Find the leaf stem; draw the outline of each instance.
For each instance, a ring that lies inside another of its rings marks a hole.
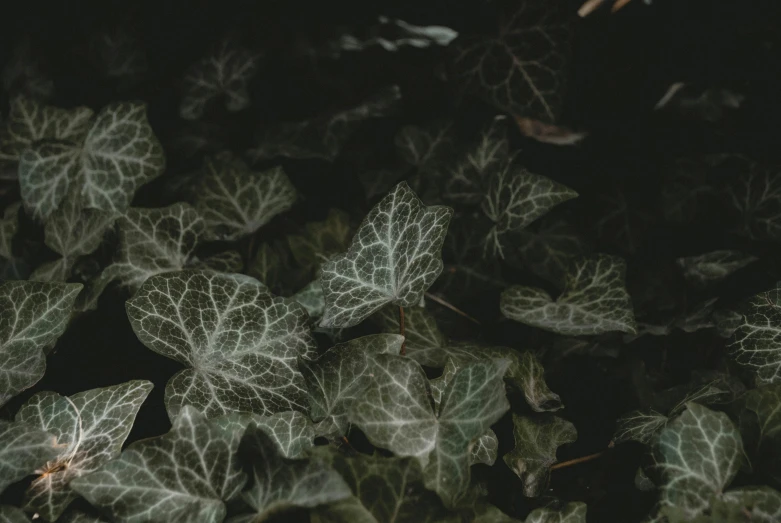
[[[478,325],[482,324],[476,319],[470,316],[453,305],[436,295],[426,292],[425,295],[428,298],[458,314],[467,319]]]
[[[405,338],[403,339],[400,353],[402,356],[406,355],[406,348],[405,325],[405,321],[404,310],[402,306],[399,306],[399,316],[400,334]]]
[[[559,463],[557,463],[550,467],[551,471],[590,461],[591,461],[600,457],[607,452],[603,450],[599,452]]]

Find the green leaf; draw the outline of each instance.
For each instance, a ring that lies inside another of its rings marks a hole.
[[[646,412],[635,410],[623,415],[622,417],[618,419],[615,433],[613,437],[613,442],[617,444],[628,441],[636,441],[646,445],[651,444],[654,439],[666,425],[668,421],[668,417],[657,412],[653,411]]]
[[[680,508],[691,519],[708,508],[713,497],[723,492],[735,476],[745,459],[740,433],[725,413],[716,412],[694,403],[688,403],[686,411],[679,417],[668,424],[659,436],[659,465],[663,474],[663,485],[661,491],[661,505]]]
[[[734,511],[740,514],[740,521],[748,521],[760,523],[774,523],[781,520],[781,495],[778,491],[766,486],[761,486],[757,487],[745,487],[731,490],[725,493],[722,497],[725,503],[735,506],[737,510]]]
[[[415,126],[405,126],[399,131],[394,140],[397,153],[405,163],[416,168],[417,172],[432,173],[437,173],[450,163],[455,152],[454,125],[453,121],[435,121],[423,127]]]
[[[692,283],[702,286],[718,281],[757,260],[759,258],[733,250],[718,250],[695,256],[679,258],[675,261],[682,270],[685,278]]]
[[[265,284],[270,288],[275,288],[279,285],[283,269],[287,266],[288,260],[287,252],[283,251],[278,244],[273,244],[265,243],[260,245],[247,273]]]
[[[435,367],[444,367],[448,358],[453,351],[448,350],[449,344],[444,334],[440,331],[435,319],[424,307],[412,306],[405,309],[405,339],[407,356],[424,366]],[[381,327],[385,333],[400,333],[399,313],[398,306],[388,305],[379,310],[371,319]]]
[[[310,417],[319,424],[317,430],[319,435],[330,436],[340,436],[346,434],[348,427],[347,414],[357,400],[362,399],[373,378],[371,373],[374,365],[374,356],[381,354],[399,354],[404,337],[397,334],[379,334],[358,338],[332,347],[316,360],[308,361],[302,358],[299,362],[299,369],[303,375],[308,393]]]
[[[556,461],[556,453],[559,446],[574,442],[577,438],[577,432],[573,424],[556,416],[546,415],[531,417],[520,416],[513,414],[515,448],[503,458],[505,462],[523,482],[523,495],[527,497],[538,497],[547,486],[550,475],[550,468]]]
[[[302,305],[311,318],[319,318],[323,315],[325,308],[325,300],[322,286],[319,280],[315,280],[309,284],[291,298]]]
[[[0,259],[12,260],[14,258],[13,249],[13,239],[17,232],[19,223],[18,216],[18,204],[8,206],[4,212],[3,217],[0,221]]]
[[[306,415],[295,411],[288,411],[266,416],[247,413],[233,413],[214,419],[214,425],[227,432],[242,435],[250,424],[263,431],[275,444],[279,453],[284,457],[293,459],[304,456],[306,452],[314,446],[315,430],[313,425]]]
[[[53,435],[59,446],[57,456],[48,462],[28,489],[24,509],[41,514],[48,521],[55,521],[70,503],[79,496],[69,488],[70,482],[79,477],[93,472],[105,463],[120,455],[121,448],[131,429],[138,410],[152,388],[152,382],[137,380],[119,385],[82,392],[67,398],[53,392],[39,392],[20,408],[15,419]]]
[[[502,379],[509,363],[505,360],[473,363],[459,370],[444,389],[438,415],[431,404],[429,384],[421,367],[415,362],[402,356],[380,355],[375,357],[374,380],[366,390],[363,399],[354,405],[350,418],[366,435],[374,445],[388,449],[402,457],[416,457],[423,467],[426,486],[436,491],[447,505],[454,505],[466,491],[470,481],[470,443],[484,434],[509,408]]]
[[[83,142],[40,142],[25,150],[20,159],[19,174],[22,197],[26,205],[38,219],[46,220],[57,209],[71,187],[80,192],[85,207],[120,214],[127,210],[134,194],[139,187],[160,175],[166,166],[162,148],[147,120],[146,104],[135,102],[119,102],[105,107],[97,114]]]
[[[749,391],[745,397],[745,402],[746,408],[754,412],[759,422],[760,434],[760,440],[777,441],[781,442],[781,383],[777,383]]]
[[[80,511],[71,509],[64,514],[58,521],[61,523],[109,523],[109,521],[100,517]]]
[[[754,296],[750,301],[746,312],[740,325],[731,337],[729,346],[731,355],[740,364],[750,369],[755,373],[757,384],[768,384],[781,382],[781,281],[772,289]]]
[[[0,492],[13,483],[33,474],[59,455],[61,450],[58,445],[56,437],[30,424],[0,420]]]
[[[234,273],[240,273],[244,265],[241,255],[235,251],[227,251],[211,256],[198,262],[194,257],[188,263],[188,267],[193,269],[212,270],[217,272]]]
[[[227,152],[205,159],[204,173],[195,192],[195,207],[204,220],[206,228],[205,239],[233,241],[252,234],[278,214],[290,208],[296,200],[296,190],[281,167],[276,167],[263,172],[254,172],[241,160]]]
[[[225,502],[236,498],[247,480],[235,457],[238,441],[236,435],[221,429],[198,412],[195,407],[185,406],[175,420],[171,431],[160,437],[136,442],[123,451],[120,457],[109,462],[96,472],[73,480],[71,486],[93,505],[111,514],[113,518],[131,523],[146,521],[165,523],[196,520],[205,523],[220,523],[226,515]]]
[[[514,286],[502,292],[500,307],[503,314],[513,320],[563,335],[591,335],[614,331],[635,333],[635,321],[630,298],[624,286],[626,266],[622,258],[606,255],[578,259],[571,267],[562,294],[554,301],[545,290],[530,287]]]
[[[586,523],[587,504],[580,502],[572,502],[563,507],[561,510],[557,510],[549,508],[538,508],[532,511],[527,517],[524,523]]]
[[[182,271],[154,276],[145,282],[134,297],[127,302],[127,312],[134,332],[148,348],[189,367],[172,376],[166,387],[166,408],[173,419],[186,404],[196,406],[208,417],[241,411],[265,415],[288,410],[306,410],[307,400],[303,377],[297,368],[297,357],[312,358],[314,342],[307,325],[308,314],[297,302],[271,296],[262,284],[247,276],[198,271]]]
[[[546,177],[534,174],[524,168],[508,164],[491,178],[485,198],[481,204],[485,215],[494,223],[485,240],[485,252],[504,259],[505,235],[521,230],[556,206],[578,196],[575,191]]]
[[[215,98],[224,97],[226,109],[231,112],[241,111],[250,105],[248,86],[249,82],[256,73],[258,56],[226,39],[203,59],[192,66],[183,81],[183,95],[179,108],[179,113],[182,118],[188,120],[196,120],[202,117],[208,103]]]
[[[536,231],[532,231],[531,227],[520,231],[519,242],[519,254],[524,266],[534,274],[562,288],[566,282],[568,270],[576,258],[585,254],[587,250],[584,240],[568,222],[560,219],[547,219],[552,215],[548,215],[539,220],[539,226]]]
[[[325,294],[326,308],[320,327],[348,327],[356,325],[388,303],[408,307],[419,304],[425,292],[439,275],[443,267],[441,252],[448,225],[453,212],[451,208],[439,206],[425,207],[406,183],[402,182],[387,196],[372,209],[359,228],[347,253],[336,256],[323,265],[321,280]]]
[[[25,513],[21,510],[15,507],[8,505],[0,505],[0,523],[28,523],[30,521]]]
[[[291,235],[287,237],[289,247],[295,261],[306,271],[315,271],[332,256],[345,250],[349,247],[351,230],[349,217],[345,212],[332,208],[324,221],[307,223],[304,227],[304,232],[300,235]]]
[[[9,117],[4,130],[0,136],[0,163],[17,163],[23,152],[37,142],[45,140],[55,140],[74,143],[80,143],[86,135],[90,125],[93,114],[92,110],[86,107],[77,107],[73,109],[61,109],[44,105],[33,99],[23,96],[16,96],[11,100]]]
[[[486,432],[471,443],[470,461],[470,465],[479,463],[491,466],[494,464],[498,456],[498,451],[499,443],[498,438],[493,430],[489,429]]]
[[[6,281],[0,285],[0,405],[4,404],[13,396],[35,384],[43,376],[45,369],[45,356],[43,351],[55,342],[67,327],[76,298],[83,286],[79,284],[67,284],[18,281]]]
[[[742,172],[738,171],[733,185],[726,190],[728,200],[732,207],[741,215],[740,220],[743,226],[742,233],[752,238],[764,240],[776,240],[781,239],[781,216],[778,211],[778,206],[781,199],[781,179],[777,176],[778,172],[776,168],[749,160]]]
[[[252,483],[248,490],[243,492],[242,498],[256,513],[250,516],[236,518],[236,522],[263,522],[272,514],[285,509],[296,507],[309,508],[341,500],[351,496],[350,488],[336,471],[326,462],[311,458],[304,460],[287,460],[280,456],[275,445],[263,431],[251,426],[243,438],[240,449],[241,461],[252,465]]]

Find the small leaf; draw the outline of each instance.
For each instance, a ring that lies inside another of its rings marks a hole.
[[[237,518],[237,522],[263,522],[271,515],[285,509],[296,507],[309,508],[341,500],[351,496],[350,488],[336,471],[325,462],[316,459],[296,460],[287,460],[280,456],[275,445],[263,431],[254,427],[249,427],[243,439],[240,448],[241,461],[252,466],[253,480],[249,489],[242,493],[242,498],[255,511],[254,515]]]
[[[413,359],[422,365],[432,367],[444,367],[451,352],[447,350],[449,345],[446,338],[439,329],[433,316],[423,307],[413,306],[405,309],[405,340],[407,356]],[[372,318],[381,328],[386,333],[400,333],[399,314],[398,306],[389,305],[379,310]]]
[[[754,256],[744,254],[740,251],[728,250],[719,250],[696,256],[679,258],[675,261],[682,268],[684,276],[690,282],[703,286],[718,281],[757,260]]]
[[[272,219],[276,215],[290,208],[296,199],[296,190],[281,167],[276,167],[264,172],[252,172],[244,162],[228,153],[223,153],[205,160],[204,174],[196,191],[195,208],[203,218],[206,226],[205,239],[233,241],[253,233]]]
[[[16,414],[16,421],[29,424],[55,436],[59,449],[58,455],[42,469],[27,491],[25,509],[29,511],[39,513],[48,521],[55,521],[78,495],[70,489],[69,484],[72,480],[95,471],[105,463],[119,456],[121,448],[131,429],[138,410],[152,388],[152,382],[137,380],[119,385],[82,392],[67,398],[53,392],[41,392],[32,397]]]
[[[497,171],[490,181],[485,198],[482,203],[482,208],[485,214],[494,224],[485,240],[485,252],[504,259],[504,235],[521,230],[559,204],[579,196],[576,192],[561,184],[508,163],[505,167]]]
[[[30,424],[0,420],[0,492],[13,483],[33,474],[48,462],[56,458],[61,450],[58,446],[55,436]]]
[[[742,321],[731,337],[729,346],[731,355],[740,364],[752,370],[756,375],[757,384],[768,384],[781,382],[781,281],[771,290],[758,294],[750,300],[748,310],[744,315]]]
[[[663,473],[664,482],[661,492],[661,505],[680,508],[690,519],[697,516],[709,507],[711,499],[724,491],[734,478],[745,459],[740,433],[726,414],[713,411],[694,403],[687,403],[687,409],[681,416],[669,423],[661,433],[659,439],[660,467]]]
[[[161,274],[148,279],[126,306],[129,319],[136,335],[148,348],[189,367],[172,376],[166,387],[166,407],[171,417],[176,417],[185,404],[196,406],[209,418],[233,412],[251,412],[266,416],[283,410],[306,410],[306,393],[303,377],[297,369],[297,357],[310,358],[313,354],[314,341],[307,326],[308,314],[297,302],[271,296],[265,287],[251,277],[190,270]]]
[[[556,510],[549,508],[538,508],[532,511],[527,517],[524,523],[586,523],[587,504],[580,502],[570,502],[560,510]]]
[[[397,334],[379,334],[358,338],[332,347],[316,360],[308,361],[303,359],[299,360],[299,368],[304,377],[309,397],[309,414],[314,421],[319,423],[318,434],[328,436],[340,436],[346,434],[348,426],[347,414],[355,402],[363,398],[366,388],[370,386],[373,379],[374,356],[381,354],[399,354],[404,337]]]
[[[188,263],[188,267],[194,269],[213,270],[211,271],[230,273],[240,273],[244,265],[241,255],[235,251],[226,251],[221,253],[211,256],[201,261],[197,261],[193,258]]]
[[[516,321],[564,335],[591,335],[614,331],[635,333],[635,321],[630,298],[624,286],[626,265],[622,259],[607,255],[599,255],[595,257],[578,259],[571,267],[562,293],[555,302],[546,291],[531,287],[513,286],[502,293],[500,307],[505,316]]]
[[[617,444],[628,441],[636,441],[644,444],[649,445],[666,425],[668,421],[668,417],[654,411],[645,412],[639,411],[633,411],[624,415],[618,419],[615,433],[613,437],[613,442]]]
[[[346,250],[349,245],[352,231],[349,221],[349,217],[345,212],[332,208],[324,221],[307,223],[304,227],[304,233],[300,235],[291,235],[287,237],[289,247],[295,261],[306,271],[315,271],[332,256]]]
[[[550,474],[550,468],[556,461],[557,448],[562,445],[574,442],[577,438],[577,432],[573,424],[556,416],[548,415],[533,417],[524,417],[513,414],[515,448],[503,458],[505,462],[523,481],[523,494],[527,497],[538,497],[547,486]]]
[[[179,108],[179,113],[182,118],[188,120],[196,120],[202,117],[208,103],[215,98],[225,97],[225,109],[231,112],[241,111],[250,105],[248,86],[249,82],[256,73],[258,56],[226,39],[206,57],[192,66],[183,81],[183,95]]]
[[[4,404],[13,396],[35,384],[43,376],[45,368],[44,350],[48,347],[64,332],[67,327],[76,298],[83,286],[79,284],[68,284],[15,281],[7,281],[0,284],[0,405]]]
[[[478,463],[485,464],[492,467],[498,456],[498,451],[499,443],[498,438],[493,430],[490,429],[471,443],[470,465]]]
[[[284,457],[292,459],[301,457],[314,446],[315,432],[313,425],[306,415],[295,411],[288,411],[266,416],[247,413],[234,413],[214,419],[214,425],[220,427],[223,431],[242,435],[250,424],[254,425],[258,430],[262,430],[275,444],[279,453]]]
[[[166,523],[174,521],[197,521],[205,523],[220,523],[227,513],[224,502],[236,498],[247,480],[235,457],[238,441],[235,435],[217,427],[215,422],[208,421],[193,407],[185,406],[175,420],[171,431],[160,437],[136,442],[123,451],[120,457],[109,462],[96,472],[73,480],[71,486],[94,506],[104,510],[118,520],[132,522],[144,521]]]
[[[335,257],[324,264],[321,279],[325,295],[326,309],[320,327],[348,327],[356,325],[388,303],[409,307],[419,304],[424,293],[442,271],[441,249],[453,210],[447,207],[437,206],[425,207],[406,183],[402,182],[393,191],[374,207],[358,229],[347,253]]]

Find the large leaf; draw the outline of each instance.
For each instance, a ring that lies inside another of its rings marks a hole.
[[[550,415],[535,417],[528,417],[520,416],[513,414],[515,448],[503,458],[505,462],[523,481],[523,494],[528,497],[537,497],[547,487],[550,475],[550,468],[556,461],[556,453],[559,446],[574,442],[577,437],[577,432],[573,424],[556,416]]]
[[[722,493],[735,476],[745,459],[740,433],[726,414],[713,411],[696,403],[691,402],[686,405],[687,409],[681,416],[669,423],[659,436],[659,465],[663,473],[664,482],[661,495],[661,506],[671,506],[682,510],[688,517],[693,518],[708,508],[713,497]]]
[[[334,346],[316,360],[310,361],[303,359],[299,360],[299,368],[304,377],[309,397],[309,414],[314,421],[319,423],[318,435],[337,436],[346,434],[348,426],[347,414],[355,402],[363,398],[366,388],[370,386],[373,379],[371,372],[374,365],[374,356],[381,354],[398,354],[404,338],[397,334],[379,334],[359,338]]]
[[[196,120],[202,117],[208,103],[215,98],[224,97],[226,110],[236,112],[244,109],[251,104],[247,85],[256,72],[258,56],[226,39],[207,56],[192,67],[185,77],[183,83],[183,95],[179,108],[179,115],[186,120]]]
[[[635,333],[635,321],[630,298],[624,285],[626,267],[623,259],[605,254],[592,257],[579,259],[571,265],[562,294],[554,301],[545,290],[530,287],[514,286],[502,292],[500,307],[505,316],[516,321],[564,335],[591,335],[614,331]]]
[[[402,356],[380,355],[375,357],[374,380],[366,390],[364,398],[354,405],[350,417],[375,445],[392,451],[399,456],[416,457],[424,468],[425,485],[437,492],[446,504],[453,505],[466,493],[470,478],[470,443],[484,434],[509,408],[502,379],[508,365],[506,360],[476,362],[464,367],[455,374],[443,391],[438,414],[431,405],[429,384],[419,364]]]
[[[4,404],[13,396],[35,384],[43,376],[45,368],[45,357],[44,352],[66,329],[77,296],[82,288],[82,284],[68,284],[16,281],[8,281],[0,284],[0,405]]]
[[[13,483],[33,474],[44,467],[46,463],[56,458],[61,453],[61,447],[55,436],[33,425],[19,422],[11,422],[0,419],[0,492]]]
[[[556,206],[579,195],[575,191],[546,177],[531,173],[525,169],[508,163],[491,178],[486,195],[482,203],[483,211],[493,223],[485,241],[485,252],[503,258],[506,239],[504,235],[521,230]]]
[[[500,15],[497,33],[487,35],[467,36],[460,37],[453,42],[453,67],[456,81],[466,92],[473,93],[487,100],[503,111],[547,121],[553,121],[557,118],[563,104],[563,92],[569,43],[568,12],[565,1],[525,0],[512,3],[513,10]]]
[[[45,465],[27,491],[25,509],[39,513],[48,521],[55,521],[70,503],[79,496],[68,486],[72,480],[95,471],[105,463],[120,455],[121,448],[131,429],[138,410],[152,388],[152,382],[137,380],[114,386],[82,392],[66,398],[54,392],[41,392],[32,397],[16,414],[16,421],[29,424],[49,433],[56,438],[59,449],[56,457]]]
[[[175,421],[171,431],[160,437],[136,442],[123,451],[120,457],[107,463],[99,471],[73,480],[71,486],[93,505],[104,510],[118,520],[131,523],[150,522],[168,523],[197,521],[205,523],[221,523],[226,515],[225,502],[236,498],[247,480],[235,458],[238,445],[237,435],[218,427],[216,422],[210,422],[193,407],[185,406]]]
[[[27,149],[21,156],[19,174],[22,197],[27,208],[31,209],[35,216],[45,220],[57,209],[71,187],[82,194],[84,207],[120,214],[127,210],[135,192],[142,185],[162,174],[165,167],[165,160],[162,148],[147,120],[146,105],[135,102],[122,102],[108,105],[100,111],[92,123],[83,142],[40,142]]]
[[[730,352],[738,363],[751,369],[756,375],[756,379],[759,384],[781,383],[781,281],[772,289],[754,296],[749,302],[747,311],[744,315],[741,323],[730,339]]]
[[[166,387],[166,408],[173,419],[186,404],[197,406],[208,418],[232,412],[251,412],[263,415],[289,410],[306,410],[307,400],[303,377],[297,369],[298,357],[311,358],[314,344],[307,324],[308,316],[305,310],[294,301],[272,297],[264,286],[251,277],[190,270],[154,276],[145,282],[134,297],[127,302],[127,312],[136,335],[149,348],[188,367],[171,378]]]
[[[718,250],[695,256],[680,258],[676,260],[687,280],[702,286],[721,280],[736,271],[757,260],[754,256],[745,254],[739,251],[731,250]]]
[[[276,215],[290,208],[296,199],[296,190],[281,167],[276,167],[263,172],[254,172],[242,161],[229,153],[224,153],[205,159],[204,173],[196,192],[195,207],[206,223],[205,240],[235,240],[253,233],[272,219]]]
[[[236,518],[235,523],[263,522],[272,514],[285,509],[297,507],[308,508],[345,499],[352,495],[349,487],[337,472],[333,470],[327,462],[315,459],[288,460],[281,457],[275,445],[263,431],[254,427],[249,427],[243,439],[240,448],[241,462],[250,464],[252,471],[252,484],[242,495],[245,502],[254,510],[256,514]]]
[[[452,210],[447,207],[437,206],[425,207],[406,183],[402,182],[387,196],[372,209],[359,228],[347,252],[332,259],[323,265],[322,280],[326,303],[326,310],[320,325],[324,327],[348,327],[356,325],[387,303],[408,307],[419,304],[424,293],[442,271],[441,252]]]

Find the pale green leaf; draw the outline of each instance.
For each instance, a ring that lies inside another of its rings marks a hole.
[[[4,404],[13,396],[35,384],[43,376],[45,368],[45,356],[43,351],[55,342],[67,327],[76,298],[83,286],[79,284],[69,284],[16,281],[6,281],[0,285],[0,405]]]
[[[484,434],[471,442],[470,457],[470,464],[477,464],[475,463],[485,464],[490,466],[494,464],[498,456],[498,451],[499,443],[498,438],[493,430],[489,429]]]
[[[775,523],[781,520],[781,493],[767,486],[760,486],[758,487],[745,487],[731,490],[725,493],[722,498],[725,503],[739,507],[737,511],[743,519],[741,520],[759,523]]]
[[[267,416],[260,416],[256,414],[244,413],[233,413],[214,419],[213,424],[228,432],[242,435],[250,424],[263,431],[275,444],[279,453],[284,457],[292,459],[302,457],[306,451],[314,446],[314,440],[316,436],[314,426],[304,413],[293,411],[286,411]]]
[[[740,433],[726,414],[713,411],[696,403],[688,403],[686,411],[679,417],[669,423],[659,436],[659,465],[663,474],[663,484],[661,490],[661,504],[678,508],[692,518],[700,514],[710,506],[713,497],[722,493],[731,482],[746,459],[743,448]]]
[[[485,240],[485,252],[503,259],[506,240],[505,235],[521,230],[559,204],[579,196],[575,191],[546,177],[534,174],[524,168],[508,164],[494,174],[489,183],[486,195],[482,203],[484,214],[494,223]]]
[[[205,222],[205,240],[234,240],[252,234],[278,214],[290,208],[296,200],[296,190],[281,167],[276,167],[263,172],[254,172],[242,161],[228,152],[205,159],[204,172],[195,193],[195,207]]]
[[[613,442],[617,444],[628,441],[636,441],[647,445],[651,443],[668,421],[668,417],[657,412],[653,411],[645,412],[636,410],[623,415],[617,422],[617,426],[613,438]]]
[[[319,280],[315,280],[291,297],[305,308],[310,317],[315,318],[319,318],[323,315],[325,308],[325,300],[322,286]]]
[[[372,209],[359,228],[347,253],[336,256],[323,265],[321,280],[325,294],[326,310],[320,325],[324,327],[347,327],[356,325],[388,303],[408,307],[419,304],[424,293],[442,271],[441,249],[453,210],[447,207],[437,206],[425,207],[406,183],[402,182],[387,196]]]
[[[55,436],[36,427],[25,423],[0,420],[0,493],[11,484],[37,472],[44,467],[46,463],[56,458],[61,450]]]
[[[691,282],[703,286],[718,281],[757,260],[759,258],[733,250],[718,250],[695,256],[679,258],[675,261],[683,272],[684,277]]]
[[[381,354],[399,354],[403,339],[400,334],[379,334],[358,338],[332,347],[316,360],[308,361],[302,358],[299,362],[299,369],[304,377],[309,399],[309,415],[318,424],[318,434],[326,436],[340,436],[346,434],[348,426],[347,413],[357,401],[363,399],[366,390],[373,380],[372,371],[374,364],[374,356]]]
[[[211,270],[218,272],[235,273],[240,273],[244,265],[241,255],[236,251],[226,251],[206,258],[197,262],[195,258],[190,259],[188,263],[188,268],[196,269]]]
[[[27,516],[21,509],[8,505],[0,505],[0,523],[28,523],[31,521]]]
[[[571,502],[564,506],[561,510],[557,510],[549,508],[538,508],[532,511],[526,518],[525,523],[586,523],[587,504],[580,502]]]
[[[81,476],[92,473],[105,463],[120,455],[121,448],[131,429],[138,410],[152,388],[152,382],[137,380],[119,385],[82,392],[66,398],[54,392],[42,392],[35,395],[22,406],[16,415],[16,420],[52,434],[58,443],[58,455],[38,472],[39,476],[33,481],[26,494],[25,509],[40,514],[48,521],[55,521],[70,503],[79,496],[69,487],[71,481]]]
[[[545,290],[530,287],[514,286],[502,292],[500,307],[505,316],[516,321],[564,335],[591,335],[614,331],[635,333],[635,321],[630,298],[624,286],[626,266],[622,258],[606,255],[592,257],[579,259],[571,265],[562,294],[554,301]]]
[[[194,407],[186,406],[175,420],[171,431],[160,437],[136,442],[123,451],[120,457],[109,462],[96,472],[76,479],[70,485],[93,505],[112,515],[114,519],[129,523],[152,522],[169,523],[198,521],[204,523],[220,523],[226,515],[225,502],[236,498],[247,480],[236,459],[237,438],[204,418]]]
[[[515,448],[503,457],[504,461],[523,482],[523,494],[527,497],[537,497],[547,487],[550,475],[550,467],[557,462],[556,453],[559,446],[574,442],[577,438],[577,432],[573,424],[561,418],[549,414],[532,417],[519,416],[514,414],[513,419]]]
[[[352,230],[350,226],[349,217],[345,212],[332,208],[324,221],[306,223],[303,234],[287,236],[287,241],[294,259],[301,267],[308,271],[313,271],[317,269],[333,255],[345,251],[349,246]]]
[[[256,73],[259,56],[226,39],[203,59],[192,66],[183,81],[183,95],[179,108],[179,115],[186,120],[196,120],[202,117],[209,102],[214,99],[224,97],[225,108],[231,112],[241,111],[250,105],[248,87],[249,82]]]
[[[730,340],[730,353],[738,363],[752,370],[756,375],[757,384],[766,384],[777,383],[781,381],[781,281],[771,290],[758,294],[750,300],[747,311],[743,316],[743,320],[733,334]]]
[[[188,367],[172,377],[166,387],[166,408],[173,419],[186,404],[197,406],[208,418],[233,412],[251,412],[263,415],[289,410],[306,410],[307,400],[303,377],[297,368],[297,359],[313,357],[314,341],[307,325],[308,316],[305,310],[295,302],[270,295],[264,286],[251,277],[190,270],[157,275],[147,280],[133,298],[127,302],[127,312],[136,335],[149,348]]]

